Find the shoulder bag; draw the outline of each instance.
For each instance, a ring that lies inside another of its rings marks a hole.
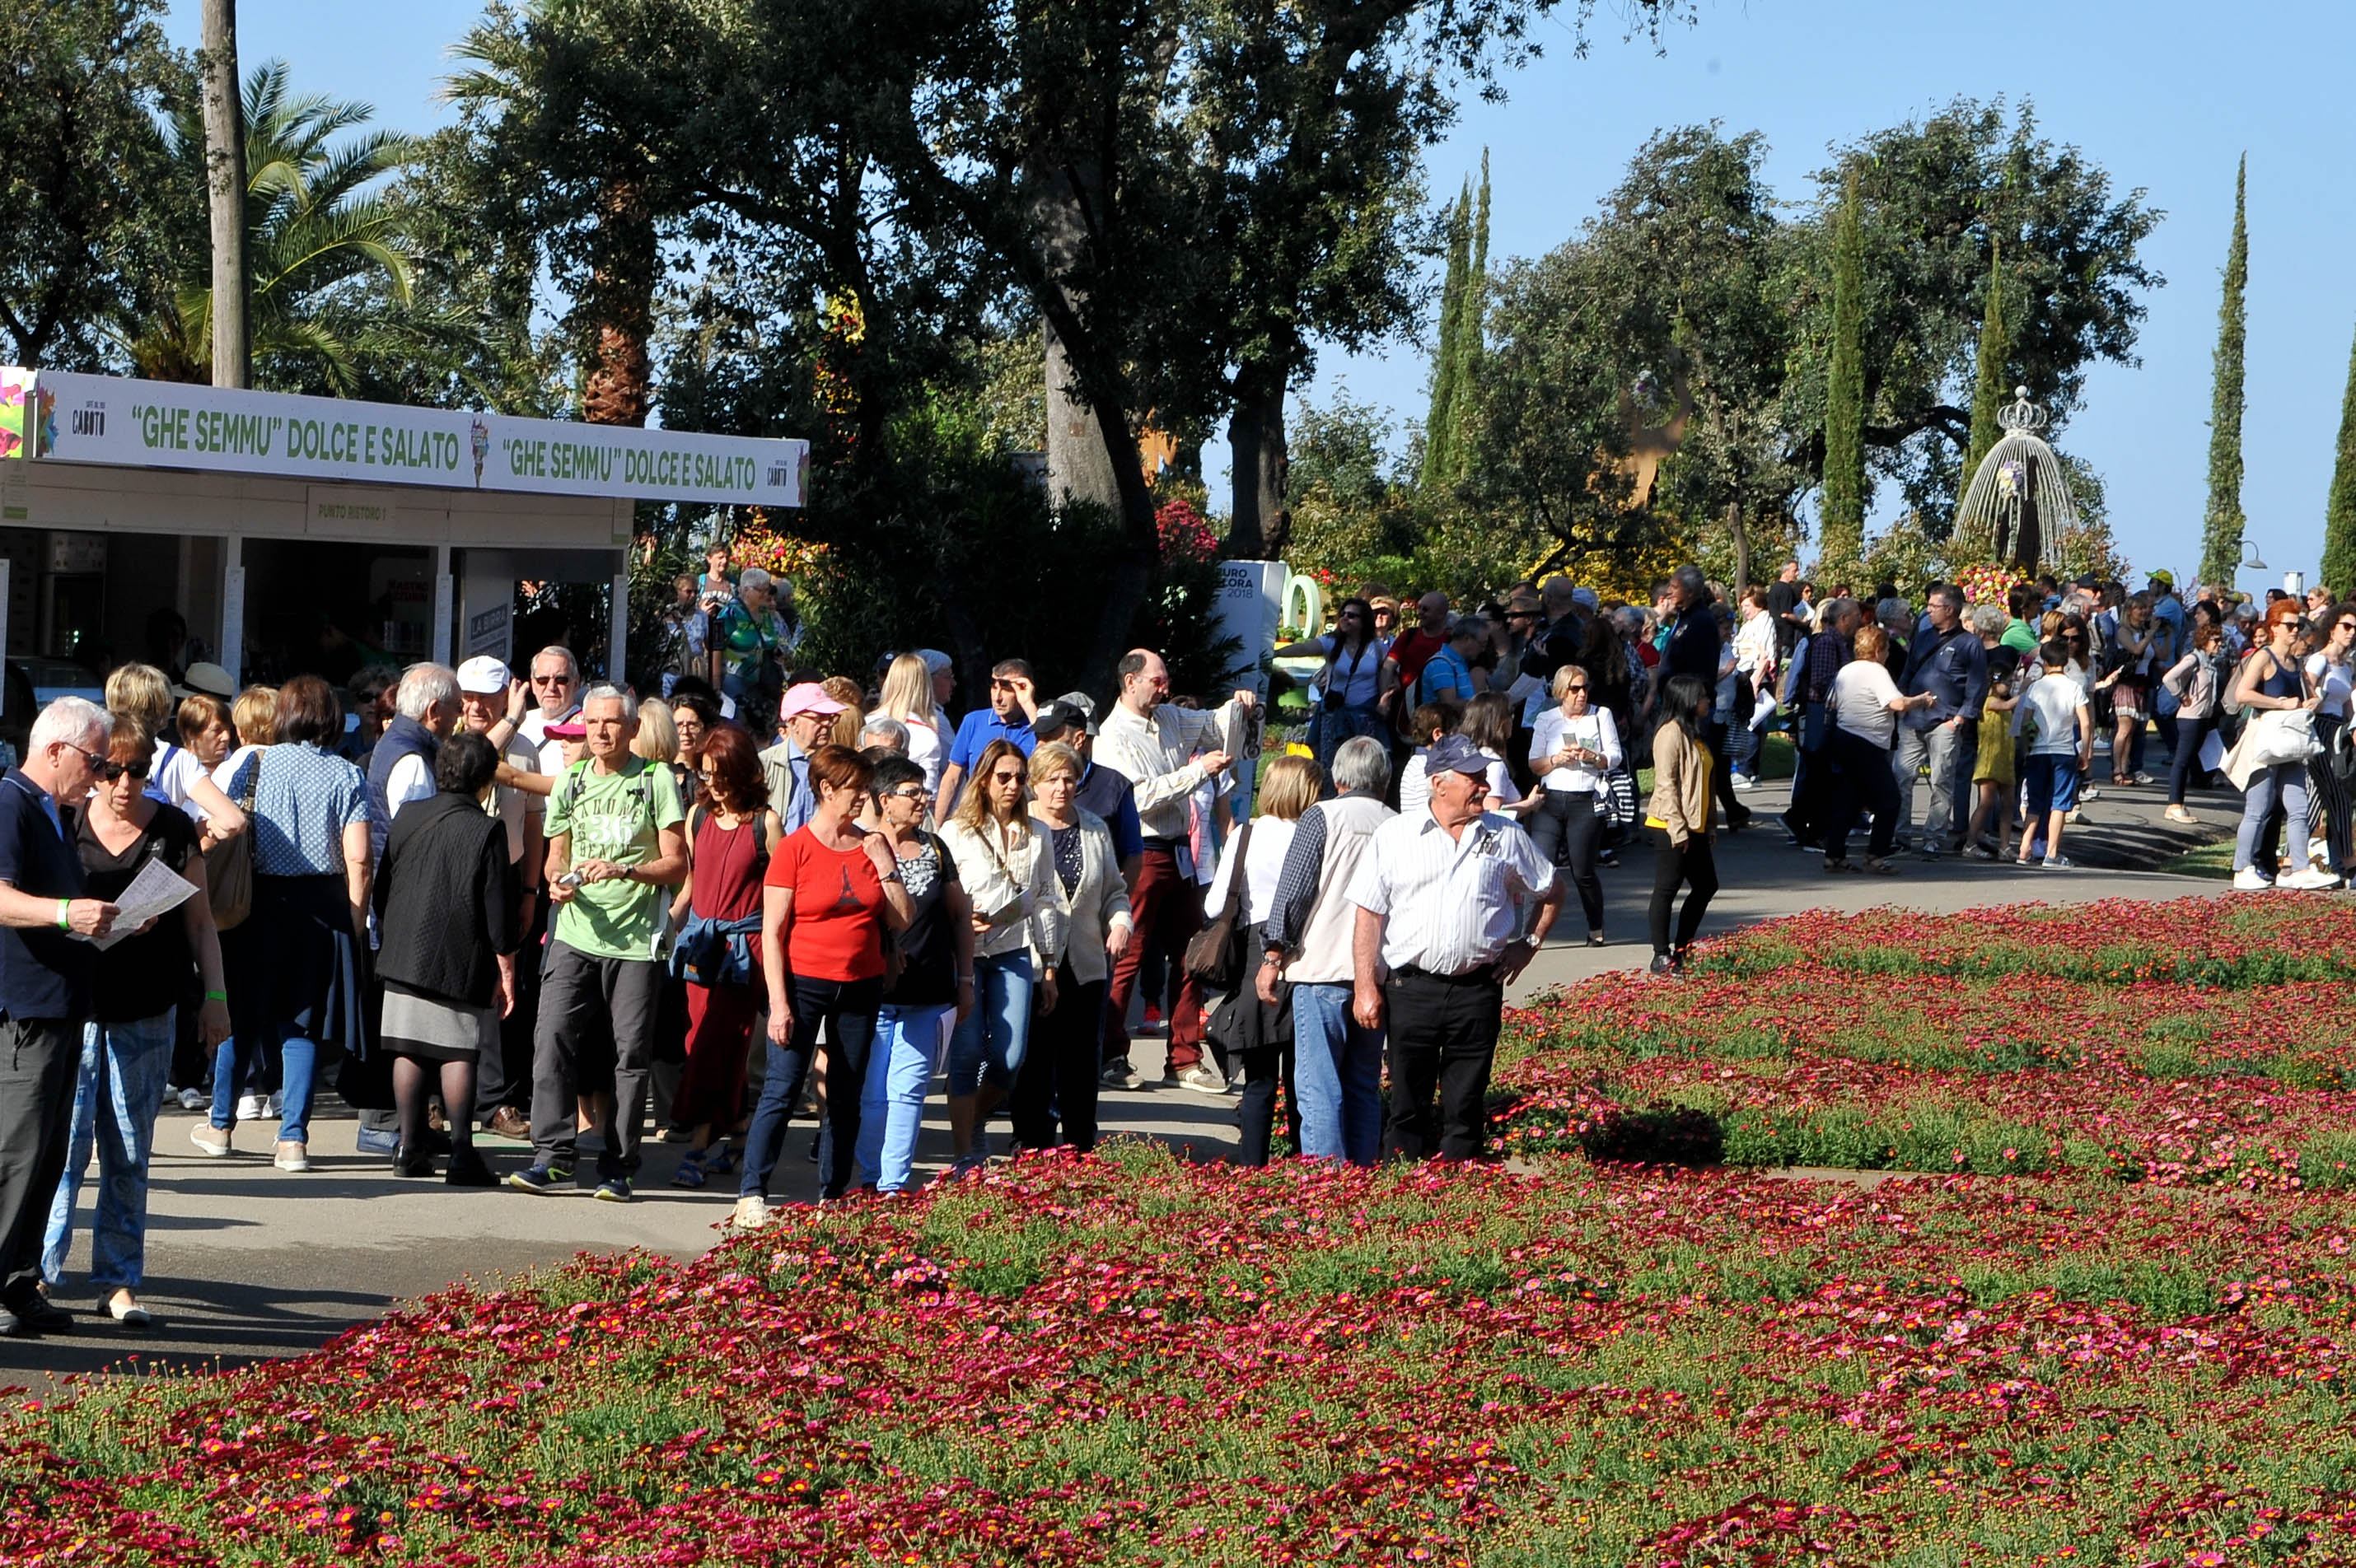
[[[238,804],[247,818],[243,832],[202,852],[209,902],[217,930],[225,933],[241,924],[251,912],[253,888],[254,843],[257,827],[253,817],[256,790],[263,753],[257,752],[252,756],[245,789]]]
[[[1248,923],[1246,918],[1248,889],[1248,853],[1253,824],[1248,820],[1236,839],[1237,870],[1222,911],[1190,939],[1181,960],[1186,972],[1215,991],[1233,991],[1247,974]]]

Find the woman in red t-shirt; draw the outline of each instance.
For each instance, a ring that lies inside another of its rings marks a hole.
[[[825,1121],[829,1138],[820,1200],[842,1197],[855,1164],[861,1094],[876,1022],[884,971],[884,935],[903,929],[912,912],[895,859],[883,836],[858,827],[872,776],[871,765],[848,748],[825,744],[810,755],[809,779],[818,802],[807,825],[786,838],[772,856],[765,879],[762,957],[770,1010],[768,1072],[748,1134],[734,1224],[750,1229],[766,1221],[766,1189],[822,1023],[829,1035]]]

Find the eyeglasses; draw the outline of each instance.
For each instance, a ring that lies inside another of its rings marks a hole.
[[[1565,688],[1566,694],[1572,692],[1584,692],[1590,689],[1588,684],[1583,682],[1568,683]]]
[[[128,763],[111,761],[85,752],[83,755],[89,760],[94,775],[102,782],[111,784],[127,775],[136,780],[145,780],[149,774],[150,763],[145,760]]]
[[[991,783],[1002,784],[1022,783],[1024,776],[1022,773],[997,772],[991,775]]]
[[[561,686],[569,684],[571,677],[563,675],[536,675],[530,676],[530,684],[536,687],[542,686]]]
[[[915,801],[921,801],[930,796],[931,792],[921,785],[912,785],[885,792],[886,797]]]

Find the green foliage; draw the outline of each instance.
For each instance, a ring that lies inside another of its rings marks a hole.
[[[2351,349],[2351,365],[2336,444],[2333,476],[2327,502],[2324,545],[2320,566],[2321,581],[2343,596],[2356,593],[2356,349]]]
[[[1865,417],[1864,321],[1864,237],[1856,180],[1852,175],[1836,219],[1832,279],[1832,336],[1828,355],[1820,545],[1823,569],[1839,576],[1862,557],[1864,511],[1868,498],[1863,441]]]
[[[1447,267],[1442,291],[1438,347],[1434,357],[1430,399],[1426,425],[1420,483],[1435,490],[1454,483],[1463,472],[1459,447],[1462,406],[1469,391],[1462,383],[1462,355],[1459,338],[1462,322],[1462,303],[1470,283],[1471,192],[1468,179],[1450,221]]]
[[[250,73],[241,94],[247,176],[245,219],[255,385],[272,390],[348,396],[359,394],[369,366],[404,365],[424,349],[426,323],[411,324],[416,247],[402,222],[412,210],[373,186],[411,161],[418,144],[398,132],[363,129],[375,112],[369,104],[290,93],[287,65],[270,60]],[[212,294],[209,251],[184,255],[175,301],[154,315],[130,347],[138,373],[156,379],[209,380]],[[175,180],[184,190],[205,190],[205,136],[199,103],[177,104],[171,126]],[[440,325],[446,343],[459,343],[472,324],[445,318]]]
[[[2215,351],[2207,498],[2201,572],[2203,581],[2232,587],[2238,569],[2246,523],[2241,498],[2243,476],[2242,428],[2244,402],[2245,301],[2248,259],[2245,204],[2246,155],[2237,169],[2235,215],[2222,283],[2218,342]]]
[[[198,101],[198,86],[188,57],[169,46],[159,21],[166,7],[157,0],[109,0],[105,3],[39,3],[0,6],[0,209],[6,214],[5,242],[0,244],[0,362],[84,370],[122,370],[123,326],[169,304],[178,259],[207,249],[203,187],[184,188],[161,125],[166,116]]]

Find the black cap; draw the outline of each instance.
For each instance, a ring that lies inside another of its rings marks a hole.
[[[1091,733],[1088,716],[1075,705],[1057,699],[1040,706],[1033,722],[1033,732],[1052,731],[1061,734],[1074,732]]]

